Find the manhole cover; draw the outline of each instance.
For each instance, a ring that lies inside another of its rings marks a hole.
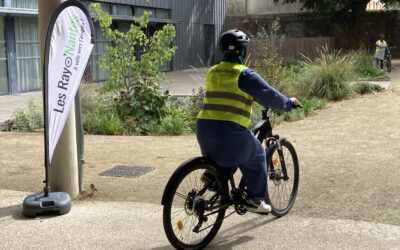
[[[139,177],[155,169],[156,168],[149,167],[129,166],[119,165],[117,165],[107,170],[101,173],[100,172],[100,176],[122,177],[130,178],[134,178]]]

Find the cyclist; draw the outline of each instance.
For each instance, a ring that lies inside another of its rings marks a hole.
[[[266,158],[266,153],[261,144],[248,128],[250,123],[251,109],[253,98],[263,106],[285,111],[289,111],[293,108],[301,105],[296,98],[288,98],[272,87],[261,77],[255,72],[244,65],[244,60],[249,39],[245,33],[239,30],[230,30],[223,33],[220,38],[220,49],[223,54],[223,60],[208,71],[205,86],[206,92],[203,101],[203,107],[198,115],[196,136],[203,155],[212,159],[221,166],[232,167],[239,166],[244,176],[249,195],[247,207],[248,211],[259,213],[266,213],[271,211],[271,206],[265,203],[267,167]],[[200,179],[206,184],[210,182],[215,184],[211,173],[205,172]]]
[[[383,62],[385,58],[386,53],[390,53],[388,49],[388,47],[387,42],[383,39],[385,38],[384,34],[380,34],[380,38],[376,41],[376,46],[375,55],[377,66],[380,67],[380,70],[383,71]]]

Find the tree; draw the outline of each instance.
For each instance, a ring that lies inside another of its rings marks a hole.
[[[355,45],[360,45],[363,39],[365,32],[365,22],[366,8],[370,0],[274,0],[275,2],[290,3],[298,2],[302,3],[302,7],[305,9],[313,10],[317,12],[326,14],[329,13],[334,13],[338,11],[350,16],[351,20],[350,29],[351,34],[354,34],[353,38],[355,39]],[[387,5],[398,3],[400,3],[400,0],[381,0],[381,2]]]
[[[135,17],[127,32],[123,32],[112,28],[112,17],[100,9],[100,4],[90,4],[90,9],[95,15],[95,21],[98,22],[104,37],[110,41],[111,45],[106,47],[106,50],[98,62],[99,67],[103,70],[109,73],[109,77],[101,88],[104,93],[111,92],[116,95],[116,107],[120,118],[124,121],[132,121],[137,122],[139,126],[151,120],[158,120],[162,117],[166,98],[167,96],[163,93],[159,83],[164,74],[160,73],[160,68],[165,62],[170,61],[176,49],[172,44],[175,34],[175,27],[169,24],[165,25],[159,30],[150,36],[145,33],[149,22],[150,12],[145,12],[143,16],[139,18]]]

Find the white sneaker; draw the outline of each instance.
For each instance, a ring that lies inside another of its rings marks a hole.
[[[255,201],[252,199],[248,199],[247,202],[248,203],[246,207],[248,211],[256,213],[269,213],[271,210],[271,206],[267,204],[266,204],[264,200],[256,201]]]

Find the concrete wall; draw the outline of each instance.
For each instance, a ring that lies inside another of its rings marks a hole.
[[[297,13],[306,12],[302,10],[301,9],[301,4],[299,3],[287,4],[278,3],[274,3],[274,0],[262,0],[264,1],[256,0],[247,0],[247,14],[252,15],[257,15],[278,14]]]
[[[258,15],[282,14],[303,13],[307,11],[301,10],[301,4],[299,3],[288,4],[276,3],[272,0],[228,0],[227,4],[228,6],[228,16],[235,16]]]
[[[227,3],[228,12],[227,13],[228,16],[245,16],[246,14],[246,6],[247,0],[228,0]]]

